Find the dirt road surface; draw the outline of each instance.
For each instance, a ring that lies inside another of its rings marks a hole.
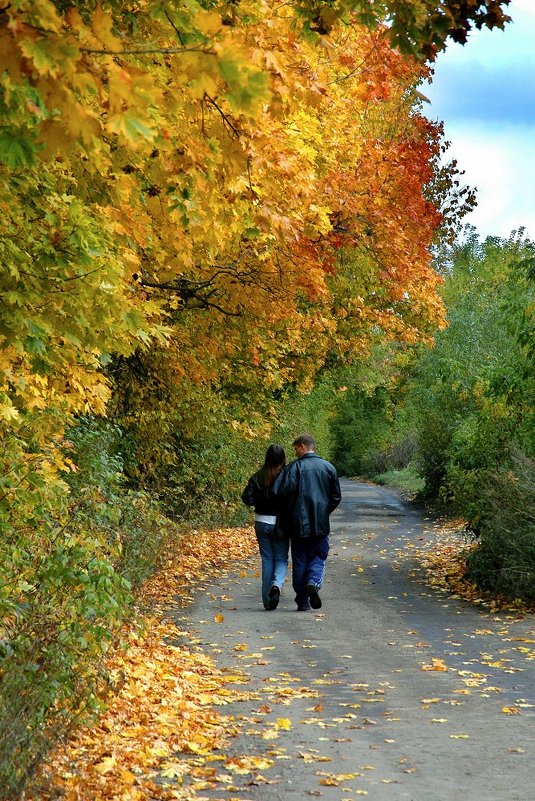
[[[366,796],[371,801],[533,801],[535,794],[535,620],[510,614],[495,614],[426,586],[414,552],[431,547],[439,533],[431,520],[387,488],[342,480],[342,504],[332,517],[331,549],[320,611],[297,612],[289,580],[285,586],[278,610],[265,612],[260,601],[259,561],[254,558],[241,563],[223,579],[211,584],[209,578],[191,606],[175,613],[179,625],[197,633],[199,647],[230,673],[243,672],[249,677],[245,689],[254,696],[224,708],[222,713],[239,724],[239,733],[232,738],[218,768],[220,779],[199,794],[206,799],[261,801],[297,801],[315,797],[330,801]],[[225,771],[225,759],[239,759],[257,757],[258,770],[252,773]]]

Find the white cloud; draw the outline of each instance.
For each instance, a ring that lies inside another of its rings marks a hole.
[[[465,220],[476,227],[483,237],[489,235],[507,237],[512,231],[524,227],[529,238],[535,239],[535,160],[533,156],[534,143],[531,133],[514,128],[505,132],[489,132],[486,128],[458,127],[451,131],[445,131],[452,144],[447,157],[458,159],[459,167],[465,171],[463,179],[467,185],[477,188],[478,206]]]
[[[510,11],[516,11],[516,9],[523,11],[526,14],[535,18],[535,9],[533,5],[533,0],[515,0],[509,7]]]
[[[478,208],[465,220],[475,226],[482,236],[492,235],[507,237],[511,231],[524,226],[530,238],[535,239],[535,47],[535,0],[512,0],[507,10],[513,20],[503,30],[472,31],[466,46],[452,45],[438,57],[433,85],[421,87],[432,103],[423,110],[430,118],[444,120],[446,139],[452,143],[447,159],[456,158],[460,169],[465,171],[465,183],[478,189]]]

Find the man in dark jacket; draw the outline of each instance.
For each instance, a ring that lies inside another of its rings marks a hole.
[[[323,583],[327,556],[329,551],[330,515],[341,501],[341,491],[336,471],[333,465],[315,454],[315,439],[305,433],[292,442],[297,458],[280,473],[272,488],[280,503],[280,510],[277,519],[278,533],[291,537],[292,571],[292,581],[298,611],[306,611],[312,608],[319,609],[322,604],[319,592]]]

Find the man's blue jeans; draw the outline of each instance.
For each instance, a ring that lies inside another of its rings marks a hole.
[[[255,522],[255,530],[261,559],[262,579],[262,598],[265,609],[269,608],[269,593],[272,587],[276,586],[281,590],[285,580],[288,566],[289,539],[275,535],[275,525],[259,522]]]
[[[296,596],[296,603],[300,606],[308,603],[308,595],[305,588],[309,585],[314,585],[318,591],[323,583],[327,558],[329,550],[329,536],[319,536],[321,537],[292,538],[291,542],[292,556],[292,583]]]

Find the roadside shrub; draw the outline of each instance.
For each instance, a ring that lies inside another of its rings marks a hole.
[[[116,625],[129,601],[129,583],[116,572],[113,563],[114,552],[95,527],[87,528],[67,514],[52,527],[46,520],[18,539],[24,551],[11,575],[13,590],[9,600],[13,612],[3,615],[0,648],[0,799],[15,796],[49,747],[77,717],[94,705],[99,660],[109,645]]]
[[[10,456],[11,471],[2,480],[3,499],[0,508],[2,562],[0,566],[0,799],[15,798],[46,752],[73,723],[97,709],[97,689],[105,679],[100,662],[132,604],[132,590],[157,566],[162,543],[178,532],[146,494],[129,492],[124,488],[118,446],[122,437],[120,430],[104,421],[81,418],[69,433],[63,477],[53,478],[46,458],[37,457],[31,472],[18,470],[17,443],[12,439],[4,442],[4,453]]]
[[[493,471],[481,482],[479,490],[485,511],[481,518],[479,546],[470,554],[468,561],[468,578],[483,588],[511,599],[518,598],[535,601],[535,460],[521,452],[516,452],[511,459],[510,465]]]

